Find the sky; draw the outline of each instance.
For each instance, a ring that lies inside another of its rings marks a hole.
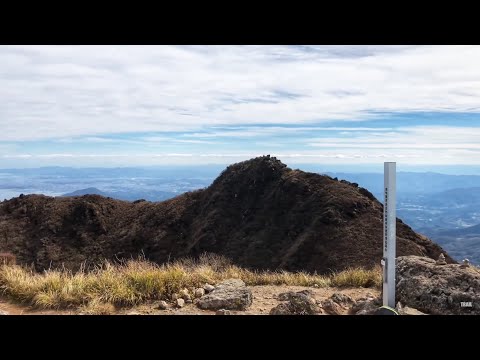
[[[0,168],[15,168],[49,166],[111,166],[228,164],[267,154],[276,156],[289,165],[308,163],[334,166],[380,164],[387,160],[410,166],[439,166],[480,165],[480,46],[103,46],[0,46]]]

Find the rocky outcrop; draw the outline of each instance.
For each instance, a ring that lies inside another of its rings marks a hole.
[[[271,309],[270,315],[313,315],[321,313],[321,308],[317,304],[313,297],[313,293],[307,290],[296,292],[288,292],[280,294],[277,299],[281,301],[286,301]]]
[[[433,260],[425,257],[413,256],[397,257],[396,292],[397,300],[408,306],[429,314],[480,314],[480,271],[472,266],[463,267],[457,264],[449,264],[439,265]]]
[[[227,310],[246,310],[252,303],[252,294],[250,289],[248,289],[243,281],[238,279],[230,279],[222,282],[217,285],[214,290],[199,299],[195,304],[200,308],[206,310],[218,310],[222,309]]]

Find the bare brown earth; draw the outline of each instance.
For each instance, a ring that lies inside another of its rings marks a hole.
[[[281,303],[276,298],[278,294],[290,291],[299,291],[308,289],[314,293],[313,297],[317,300],[325,300],[335,293],[342,293],[350,296],[356,300],[367,297],[376,297],[380,296],[380,290],[372,288],[316,288],[296,286],[272,286],[256,286],[250,287],[253,295],[253,304],[245,311],[230,311],[234,315],[268,315],[271,309]],[[214,315],[215,311],[202,310],[198,308],[193,304],[188,304],[181,309],[175,308],[171,305],[167,310],[162,310],[156,309],[157,303],[150,304],[126,309],[119,309],[113,314],[120,315]],[[5,299],[0,297],[0,309],[7,312],[12,315],[75,315],[80,313],[78,311],[56,310],[40,310],[29,307],[11,303]],[[348,313],[345,309],[343,314]]]
[[[34,195],[22,196],[0,203],[0,252],[12,252],[20,264],[34,265],[37,270],[62,266],[75,270],[83,264],[87,266],[109,259],[136,257],[143,253],[147,259],[159,263],[187,256],[196,256],[204,252],[220,254],[232,260],[234,264],[250,269],[299,271],[327,273],[351,267],[371,268],[378,265],[382,256],[382,229],[383,207],[371,193],[355,184],[321,175],[291,169],[273,157],[265,156],[229,166],[208,188],[184,194],[167,201],[154,203],[145,201],[127,202],[95,195],[61,198]],[[428,239],[416,233],[407,225],[397,218],[397,256],[418,255],[437,259],[442,251],[448,262],[454,262],[442,248]]]

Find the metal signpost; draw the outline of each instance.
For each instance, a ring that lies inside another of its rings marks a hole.
[[[395,265],[396,251],[396,162],[384,162],[384,221],[383,244],[383,257],[382,261],[383,271],[383,305],[388,307],[395,308]]]

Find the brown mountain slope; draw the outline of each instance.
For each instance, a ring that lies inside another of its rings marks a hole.
[[[227,256],[239,265],[260,269],[280,269],[325,272],[356,266],[372,267],[379,264],[382,253],[382,205],[366,190],[345,181],[338,181],[329,177],[288,168],[277,159],[265,156],[229,166],[208,188],[184,194],[170,200],[158,203],[142,202],[130,203],[94,195],[66,198],[55,198],[38,195],[24,196],[0,203],[0,251],[12,251],[22,263],[34,263],[37,269],[64,265],[75,270],[82,262],[95,263],[105,258],[122,258],[136,256],[143,252],[147,258],[160,263],[186,255],[196,255],[202,252],[214,252]],[[437,258],[443,249],[417,233],[397,219],[398,255],[417,255]],[[448,262],[454,261],[446,254]]]

